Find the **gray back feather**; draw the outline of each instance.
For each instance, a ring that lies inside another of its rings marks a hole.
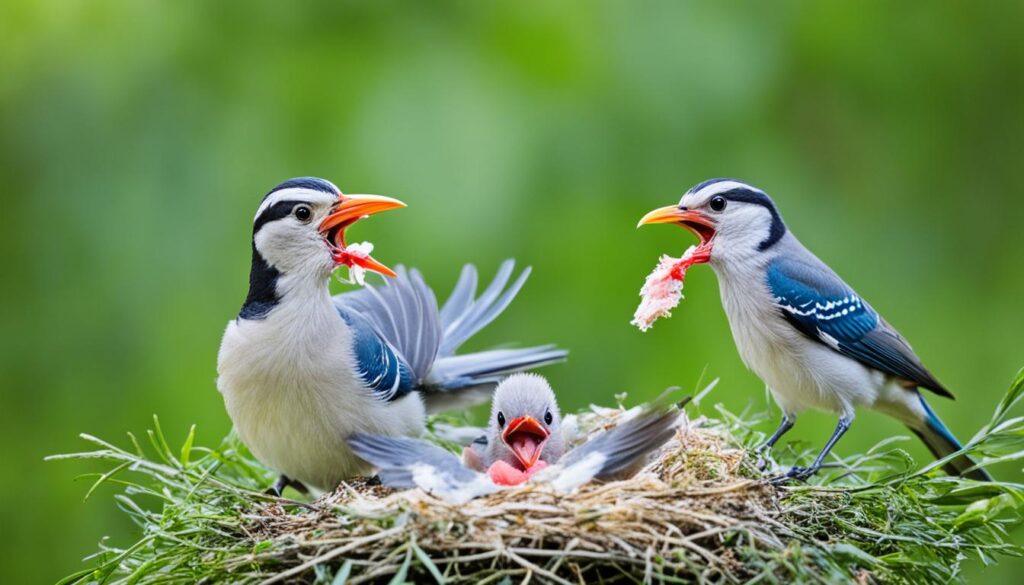
[[[565,454],[559,463],[566,468],[583,461],[593,454],[598,453],[604,457],[600,467],[595,473],[594,478],[599,480],[612,479],[626,471],[635,470],[647,463],[647,456],[656,451],[671,439],[674,434],[680,415],[679,409],[674,406],[667,406],[659,400],[653,407],[647,408],[635,417],[595,437]]]

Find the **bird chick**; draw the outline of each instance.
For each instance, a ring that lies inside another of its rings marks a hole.
[[[362,434],[353,435],[348,442],[354,453],[376,468],[383,485],[401,489],[418,487],[453,503],[459,503],[531,480],[548,484],[558,491],[568,492],[592,480],[604,481],[628,477],[640,469],[673,436],[680,417],[679,409],[662,398],[649,405],[624,413],[624,420],[613,428],[599,433],[567,452],[562,421],[552,389],[543,377],[531,374],[516,374],[503,381],[496,390],[487,432],[464,450],[462,462],[455,454],[422,439]]]
[[[493,481],[501,485],[516,485],[525,481],[532,475],[550,464],[557,463],[564,453],[565,443],[561,425],[561,417],[555,395],[546,379],[536,374],[516,374],[506,379],[495,389],[487,433],[487,445],[482,463]]]

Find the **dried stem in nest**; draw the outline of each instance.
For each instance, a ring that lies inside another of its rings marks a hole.
[[[690,420],[641,472],[627,480],[587,485],[567,495],[542,484],[531,483],[454,506],[419,490],[397,492],[353,481],[309,504],[261,494],[273,475],[250,459],[232,438],[216,450],[194,447],[191,432],[179,453],[170,449],[157,422],[149,438],[157,457],[148,457],[133,436],[132,452],[87,435],[96,451],[56,457],[100,459],[113,464],[94,484],[117,483],[125,487],[116,502],[143,527],[138,542],[121,549],[102,543],[91,568],[71,576],[65,582],[153,583],[215,581],[246,583],[374,583],[378,582],[501,583],[524,581],[559,583],[645,583],[778,581],[944,583],[960,578],[966,557],[987,560],[1023,552],[1009,539],[1009,529],[1019,522],[1024,487],[1008,482],[978,483],[936,474],[942,460],[917,470],[892,438],[864,454],[834,460],[817,485],[774,488],[752,464],[746,449],[764,438],[752,429],[757,417],[740,417],[719,408],[717,417]],[[1020,376],[990,421],[964,448],[985,463],[1014,460],[1024,452],[1024,417],[1011,417],[1008,412],[1024,395],[1024,376]],[[594,408],[578,417],[584,435],[615,424],[623,409]],[[783,452],[796,464],[812,454]]]

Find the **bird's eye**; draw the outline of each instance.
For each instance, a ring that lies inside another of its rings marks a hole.
[[[550,425],[553,421],[553,417],[550,411],[551,410],[549,410],[545,412],[544,419],[545,424]]]
[[[499,426],[499,428],[503,428],[505,425],[506,421],[504,416],[502,412],[497,413],[497,422]]]
[[[299,205],[294,208],[293,214],[300,222],[305,223],[309,222],[311,220],[313,213],[310,207],[306,205]]]
[[[715,196],[710,200],[709,205],[711,209],[716,212],[720,212],[724,210],[727,204],[727,200],[722,196]]]

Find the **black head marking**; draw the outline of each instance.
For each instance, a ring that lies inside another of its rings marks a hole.
[[[735,179],[727,178],[712,178],[699,183],[690,189],[689,189],[688,193],[695,193],[709,186],[717,183],[729,181],[734,182],[742,182]]]
[[[265,318],[281,299],[275,286],[281,273],[267,262],[258,251],[253,242],[252,253],[252,262],[250,274],[250,285],[247,297],[238,316],[243,319],[260,319]]]
[[[774,203],[768,195],[757,189],[750,187],[735,179],[727,178],[717,178],[707,180],[691,188],[687,193],[696,193],[711,185],[723,182],[731,182],[740,183],[735,187],[715,194],[724,197],[728,200],[759,205],[768,210],[772,218],[769,235],[766,239],[758,244],[758,251],[764,251],[776,244],[785,234],[787,229]]]
[[[275,286],[281,274],[279,270],[269,264],[256,248],[255,238],[260,229],[269,222],[285,218],[292,214],[295,206],[305,202],[294,200],[277,201],[277,203],[263,210],[255,220],[253,226],[252,261],[250,273],[250,284],[247,297],[239,314],[240,319],[264,319],[281,300]],[[301,177],[287,180],[273,188],[264,198],[284,189],[299,188],[335,195],[339,195],[339,190],[329,181],[313,177]]]
[[[287,180],[274,187],[263,199],[278,191],[286,189],[298,188],[321,192],[333,195],[337,195],[341,192],[334,184],[327,180],[315,177],[299,177]]]
[[[261,228],[267,223],[287,217],[291,214],[295,206],[307,202],[292,200],[287,200],[278,202],[264,210],[254,221],[253,230],[253,234],[254,238]]]

